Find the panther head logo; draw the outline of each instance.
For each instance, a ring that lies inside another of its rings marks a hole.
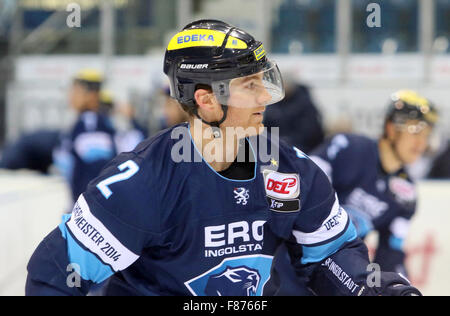
[[[206,295],[211,296],[255,296],[261,279],[258,270],[251,269],[245,266],[240,266],[234,268],[227,266],[224,271],[218,274],[212,275],[209,278],[205,290]]]

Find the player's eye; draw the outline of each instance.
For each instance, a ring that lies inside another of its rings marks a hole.
[[[251,82],[247,83],[246,88],[250,90],[252,90],[256,89],[256,83],[253,81],[249,81]]]

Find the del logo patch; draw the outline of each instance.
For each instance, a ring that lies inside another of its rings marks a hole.
[[[299,197],[300,191],[300,183],[298,174],[291,174],[279,173],[274,171],[268,170],[264,170],[264,176],[265,188],[267,196],[278,199],[294,199]]]
[[[194,296],[262,296],[264,286],[270,278],[270,271],[273,257],[265,255],[252,255],[225,259],[220,264],[199,276],[185,282],[185,285]]]

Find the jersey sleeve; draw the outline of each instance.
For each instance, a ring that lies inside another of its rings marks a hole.
[[[364,177],[362,173],[368,167],[360,165],[362,161],[368,163],[365,157],[372,152],[373,148],[370,146],[371,142],[367,139],[356,135],[346,134],[337,134],[319,147],[312,153],[311,158],[314,162],[328,177],[333,186],[339,193],[354,188],[360,179]],[[364,238],[374,227],[372,220],[367,214],[351,205],[342,205],[351,219],[357,231],[358,237]]]
[[[311,161],[308,161],[308,171],[314,175],[302,178],[301,185],[303,187],[301,199],[301,210],[295,222],[292,233],[296,243],[302,247],[302,252],[301,263],[306,264],[315,262],[319,262],[335,252],[346,242],[356,239],[356,230],[346,211],[340,206],[339,201],[325,174]]]
[[[299,169],[304,175],[301,185],[303,189],[301,193],[301,208],[293,227],[291,239],[288,243],[289,253],[297,275],[301,279],[308,279],[308,285],[315,294],[322,295],[358,295],[362,285],[366,281],[367,273],[366,268],[369,263],[368,252],[364,244],[357,236],[356,230],[350,218],[344,209],[340,206],[339,201],[325,174],[309,158],[303,157],[299,163]]]
[[[133,153],[127,153],[119,156],[110,163],[97,178],[90,182],[87,189],[78,199],[74,206],[72,213],[64,216],[61,223],[38,247],[29,262],[28,267],[27,295],[34,295],[44,294],[50,290],[63,294],[86,294],[92,284],[102,282],[117,272],[125,269],[139,259],[141,253],[144,248],[157,243],[159,221],[153,210],[158,210],[158,197],[150,176],[143,170],[141,158]],[[69,287],[66,279],[75,271],[80,277],[79,286]]]

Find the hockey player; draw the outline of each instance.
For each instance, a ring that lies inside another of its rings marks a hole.
[[[408,233],[410,221],[415,212],[416,204],[416,193],[415,186],[405,170],[405,165],[415,162],[427,149],[429,136],[437,119],[437,113],[430,101],[413,91],[402,90],[392,94],[384,125],[384,133],[380,139],[376,141],[363,136],[344,134],[338,134],[318,148],[310,157],[327,173],[331,181],[340,201],[349,214],[358,230],[358,235],[363,238],[372,230],[376,230],[379,234],[379,243],[374,261],[385,271],[395,271],[407,275],[404,263],[405,255],[403,246]]]
[[[82,69],[75,76],[69,92],[69,98],[70,106],[77,112],[78,116],[77,120],[69,132],[63,138],[60,146],[54,152],[54,161],[56,165],[66,177],[70,185],[73,201],[76,201],[78,197],[86,188],[89,181],[96,177],[107,162],[116,155],[116,151],[113,138],[115,132],[109,119],[105,114],[101,112],[99,95],[102,83],[102,75],[97,71],[93,69]]]
[[[85,294],[92,284],[107,280],[104,295],[264,295],[275,250],[282,243],[287,243],[300,281],[304,280],[317,295],[416,295],[421,294],[404,279],[394,273],[382,273],[379,288],[366,284],[368,259],[367,248],[356,235],[356,231],[346,212],[342,209],[325,174],[299,150],[260,136],[258,142],[268,141],[272,144],[271,159],[265,159],[251,141],[260,131],[265,107],[280,100],[284,95],[280,73],[275,63],[269,60],[262,45],[246,32],[221,21],[201,20],[190,24],[172,38],[166,51],[164,69],[170,80],[172,94],[190,115],[189,121],[164,131],[140,144],[134,151],[122,154],[112,160],[97,178],[93,180],[75,204],[72,215],[65,216],[61,225],[49,234],[38,247],[29,262],[26,293],[30,295],[49,295],[53,294],[76,295]],[[243,150],[247,159],[239,159]]]

